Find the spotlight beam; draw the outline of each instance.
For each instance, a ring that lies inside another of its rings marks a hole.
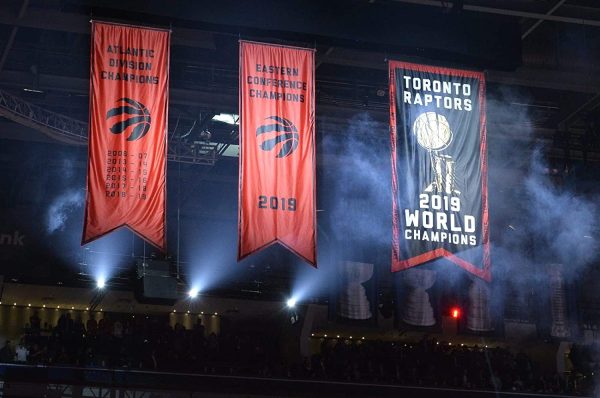
[[[106,287],[106,282],[104,278],[102,277],[100,277],[96,282],[98,290],[99,289],[104,289],[105,285]]]
[[[196,299],[199,293],[199,289],[194,287],[189,290],[188,295],[190,299]]]
[[[105,289],[97,289],[88,306],[90,310],[90,311],[94,311],[97,307],[101,303],[107,292],[107,290]]]
[[[297,303],[297,299],[293,297],[287,300],[286,304],[288,308],[293,308],[295,307]]]

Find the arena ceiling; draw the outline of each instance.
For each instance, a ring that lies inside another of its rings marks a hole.
[[[386,145],[388,138],[387,59],[398,59],[486,70],[488,82],[488,132],[490,139],[530,148],[540,143],[546,154],[560,164],[570,160],[593,162],[600,161],[600,64],[600,4],[593,0],[514,0],[448,1],[426,0],[240,1],[147,0],[143,1],[93,0],[4,0],[0,6],[0,116],[0,144],[7,149],[0,160],[0,172],[12,174],[19,163],[22,145],[34,144],[85,148],[89,88],[90,19],[164,27],[172,30],[169,124],[169,185],[180,191],[170,197],[182,210],[181,215],[236,223],[235,202],[222,203],[216,192],[228,191],[236,199],[237,184],[237,125],[215,120],[215,115],[238,113],[238,39],[246,39],[313,47],[317,49],[317,152],[319,165],[340,165],[344,161],[320,144],[326,135],[343,140],[350,120],[360,114],[368,114],[377,140]],[[254,281],[274,280],[270,268],[260,270]],[[87,161],[83,149],[73,164],[84,173]],[[61,168],[61,159],[49,156],[45,161],[47,169]],[[520,165],[504,164],[507,169],[518,169]],[[320,209],[327,209],[327,203],[319,203]],[[525,137],[524,129],[534,133]]]
[[[176,6],[166,1],[6,0],[0,8],[0,88],[48,110],[86,122],[88,117],[89,20],[93,18],[168,27],[173,31],[171,73],[171,127],[174,145],[179,136],[199,133],[209,126],[215,142],[235,143],[236,138],[229,128],[218,123],[210,127],[212,114],[237,112],[237,42],[239,38],[299,44],[317,48],[318,123],[343,123],[352,114],[367,111],[384,124],[387,117],[387,58],[412,59],[486,69],[491,101],[504,99],[501,94],[509,89],[514,97],[508,99],[514,107],[526,107],[539,137],[552,141],[558,130],[572,131],[575,137],[570,137],[576,150],[584,122],[597,108],[600,90],[600,79],[595,61],[600,52],[600,8],[596,2],[580,0],[445,1],[427,0],[358,0],[336,1],[321,5],[317,2],[242,2],[178,1]],[[40,134],[4,121],[0,132],[5,138],[38,139]],[[500,118],[490,120],[490,134],[494,134],[493,124],[511,123]],[[408,28],[395,27],[393,18],[406,24]],[[454,40],[467,37],[460,46]],[[478,35],[488,42],[473,41]]]

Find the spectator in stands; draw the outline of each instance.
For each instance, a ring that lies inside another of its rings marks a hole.
[[[43,364],[45,361],[45,350],[42,346],[41,348],[37,343],[34,343],[30,351],[29,356],[29,362],[33,364]]]
[[[289,377],[375,383],[388,383],[455,388],[519,391],[538,391],[544,393],[588,393],[593,386],[582,392],[581,382],[567,383],[556,375],[540,375],[531,359],[522,351],[514,355],[508,349],[459,346],[426,338],[414,343],[334,339],[323,339],[320,352],[297,363],[289,362],[279,349],[277,329],[258,330],[252,333],[240,328],[218,335],[211,333],[205,338],[204,324],[198,319],[191,330],[178,323],[172,328],[167,317],[106,316],[98,322],[88,321],[85,328],[80,319],[74,320],[63,314],[50,336],[40,336],[39,340],[22,340],[15,355],[7,341],[0,351],[0,361],[9,362],[15,359],[21,362],[101,367],[124,367],[166,371],[199,372],[274,377]],[[583,374],[597,370],[576,360]],[[584,357],[581,349],[574,347],[572,355],[575,359]],[[26,345],[27,341],[31,342],[30,351]]]
[[[6,340],[4,345],[0,350],[0,362],[4,363],[11,362],[14,360],[14,355],[15,355],[9,340]]]
[[[39,317],[38,311],[34,311],[33,315],[30,318],[30,325],[31,333],[34,335],[39,336],[39,335],[41,328],[41,321]]]
[[[27,362],[29,353],[29,351],[26,346],[25,343],[24,339],[21,339],[21,340],[15,351],[15,361],[18,362]]]

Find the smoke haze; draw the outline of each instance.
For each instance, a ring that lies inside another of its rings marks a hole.
[[[82,208],[84,200],[84,196],[82,191],[78,189],[68,189],[68,190],[53,200],[48,209],[46,227],[47,233],[52,234],[58,231],[63,231],[69,216],[74,212]]]

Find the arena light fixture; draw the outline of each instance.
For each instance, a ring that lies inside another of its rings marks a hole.
[[[98,289],[104,289],[106,285],[106,281],[104,277],[99,277],[96,282],[96,285]]]
[[[239,116],[236,114],[221,113],[219,114],[212,116],[212,120],[232,125],[236,125],[239,124]]]
[[[195,287],[194,287],[189,290],[188,295],[190,299],[196,299],[199,293],[199,289]]]
[[[286,304],[288,308],[294,308],[296,306],[297,302],[296,298],[292,297],[287,300]]]

